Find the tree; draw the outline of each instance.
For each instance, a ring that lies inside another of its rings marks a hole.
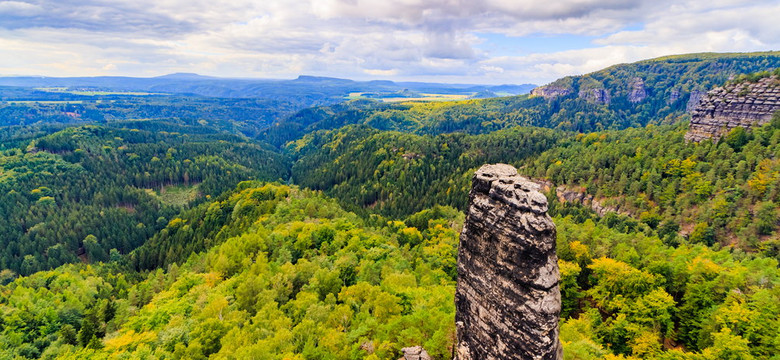
[[[77,334],[73,326],[69,324],[64,324],[60,329],[60,334],[59,338],[62,343],[72,345],[76,345],[78,340],[77,338]]]

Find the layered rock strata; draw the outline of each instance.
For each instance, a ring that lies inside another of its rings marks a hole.
[[[531,95],[536,96],[541,96],[548,100],[560,96],[566,96],[572,93],[572,89],[564,87],[560,87],[549,85],[543,86],[535,88],[531,91]]]
[[[516,169],[508,165],[499,164],[482,166],[473,177],[467,217],[461,234],[458,258],[458,279],[456,295],[456,320],[457,336],[456,359],[463,360],[520,359],[562,359],[562,349],[558,337],[558,325],[561,302],[559,287],[560,278],[555,250],[556,229],[547,212],[547,199],[538,189],[538,185],[518,175]]]
[[[691,112],[691,121],[689,129],[685,136],[685,140],[697,142],[708,139],[716,140],[727,134],[736,127],[742,127],[748,129],[768,123],[775,112],[780,110],[780,79],[776,77],[766,77],[754,83],[744,83],[732,84],[714,89],[703,96],[696,107]]]

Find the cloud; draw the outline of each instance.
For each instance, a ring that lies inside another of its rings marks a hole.
[[[31,16],[39,14],[42,12],[42,8],[36,5],[18,1],[0,1],[0,16]]]
[[[676,53],[703,51],[748,51],[780,48],[780,27],[775,25],[780,6],[774,1],[708,0],[558,0],[554,1],[522,0],[238,0],[216,3],[211,0],[145,0],[123,1],[93,0],[44,0],[0,1],[0,73],[58,75],[134,75],[149,76],[181,71],[224,76],[290,78],[302,73],[357,78],[382,77],[404,80],[510,83],[547,82],[561,76],[592,71],[617,63]],[[511,55],[499,54],[482,45],[487,40],[479,34],[503,34],[510,49],[512,39],[527,36],[555,39],[573,35],[595,39],[582,48],[567,51],[565,44],[551,50],[524,49]]]

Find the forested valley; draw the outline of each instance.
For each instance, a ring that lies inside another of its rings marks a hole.
[[[562,79],[540,89],[565,89],[560,93],[449,102],[385,103],[364,99],[295,111],[284,106],[238,119],[249,99],[217,100],[206,98],[169,99],[163,108],[112,102],[102,113],[97,103],[71,108],[81,115],[94,108],[96,118],[27,121],[32,114],[61,113],[65,103],[6,105],[0,145],[0,359],[398,359],[402,347],[422,345],[434,359],[451,359],[455,341],[454,304],[458,242],[474,171],[485,163],[507,163],[545,188],[556,227],[563,307],[560,332],[565,359],[780,359],[780,112],[763,126],[734,130],[722,139],[692,143],[684,140],[690,118],[685,109],[692,95],[729,81],[753,82],[780,65],[778,53],[696,54],[620,65],[590,74]],[[644,100],[636,100],[634,77],[644,79]],[[591,96],[593,89],[610,91],[610,101]]]

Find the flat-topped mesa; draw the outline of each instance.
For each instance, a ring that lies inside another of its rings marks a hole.
[[[547,199],[539,190],[538,185],[518,175],[516,169],[509,164],[483,165],[473,176],[467,216],[461,236],[458,258],[458,280],[455,300],[457,337],[456,360],[522,359],[562,359],[562,350],[558,335],[558,324],[561,305],[559,286],[560,277],[555,249],[556,229],[547,212]]]
[[[689,129],[685,136],[686,141],[699,142],[708,139],[718,140],[737,127],[749,129],[754,126],[768,123],[776,111],[780,111],[780,79],[776,76],[769,76],[761,79],[754,83],[746,82],[731,84],[711,90],[702,97],[698,104],[691,112],[691,120]]]

